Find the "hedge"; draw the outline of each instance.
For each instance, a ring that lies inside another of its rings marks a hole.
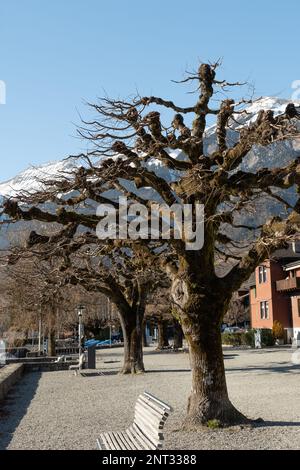
[[[245,345],[253,347],[255,346],[254,336],[256,329],[251,329],[246,332],[226,333],[222,333],[222,344],[236,346],[241,346]],[[268,329],[261,329],[261,339],[262,347],[267,347],[275,345],[275,339],[273,335],[272,330]]]

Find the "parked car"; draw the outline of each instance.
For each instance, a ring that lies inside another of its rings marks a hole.
[[[244,330],[240,328],[235,326],[230,326],[232,327],[227,327],[222,331],[225,333],[240,333],[244,331]]]
[[[121,333],[113,333],[111,336],[112,342],[115,343],[121,342],[123,341],[123,337]]]
[[[8,359],[16,359],[18,358],[14,355],[8,352],[5,352],[0,354],[0,363],[2,363],[6,361]]]

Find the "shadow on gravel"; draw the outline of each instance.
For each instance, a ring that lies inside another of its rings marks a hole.
[[[0,402],[0,450],[5,450],[8,446],[12,438],[15,431],[26,413],[29,406],[35,394],[41,374],[40,372],[33,372],[24,375],[21,379],[10,391],[5,399]]]
[[[256,423],[255,422],[254,427],[300,427],[300,422],[284,421],[261,421],[263,422]]]
[[[147,374],[150,373],[170,373],[187,372],[191,373],[191,369],[156,369],[148,370],[147,368],[146,372]]]
[[[146,355],[162,355],[166,354],[171,355],[178,355],[187,354],[188,356],[188,350],[173,350],[172,348],[158,349],[148,350],[147,347],[143,350],[143,354]]]
[[[101,350],[96,350],[96,359],[100,361],[109,357],[122,357],[123,355],[123,350],[119,349],[108,349],[104,350],[110,352],[106,354],[102,354],[103,350],[99,349]]]
[[[255,355],[264,355],[270,353],[270,354],[286,352],[293,352],[293,350],[291,347],[287,346],[282,347],[278,346],[274,346],[274,347],[263,348],[259,349],[249,348],[243,348],[237,349],[233,347],[232,350],[250,353],[250,354]]]
[[[275,362],[267,366],[251,366],[239,368],[231,368],[226,371],[227,372],[260,372],[281,373],[300,372],[300,365],[294,365],[290,363],[286,362],[281,363]]]
[[[106,371],[102,370],[98,370],[98,372],[85,372],[83,371],[79,374],[83,377],[92,377],[107,376],[118,375],[119,373],[119,371],[109,371],[111,370]]]

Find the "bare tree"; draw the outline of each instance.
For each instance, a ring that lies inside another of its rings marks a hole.
[[[238,294],[234,293],[228,307],[228,309],[223,319],[224,323],[228,323],[231,325],[237,325],[237,324],[242,322],[249,321],[250,319],[250,307],[245,305],[242,298],[240,298]]]
[[[55,260],[56,268],[60,275],[59,286],[81,286],[90,294],[101,293],[111,300],[116,307],[123,333],[124,343],[124,363],[121,373],[140,373],[145,371],[143,359],[143,328],[144,314],[148,295],[155,290],[161,280],[161,270],[152,266],[152,259],[147,249],[142,245],[135,243],[125,250],[109,242],[105,244],[99,242],[98,238],[90,232],[75,234],[77,226],[71,223],[66,228],[50,237],[31,232],[26,247],[18,247],[13,249],[8,262],[15,263],[27,256],[37,256],[43,259]]]
[[[42,322],[44,335],[48,336],[49,344],[49,355],[55,356],[55,339],[60,335],[64,335],[65,331],[74,331],[78,323],[77,307],[80,303],[85,305],[85,333],[97,333],[102,328],[108,325],[109,317],[105,308],[105,296],[96,292],[88,293],[80,286],[74,287],[65,283],[65,277],[59,270],[57,265],[30,255],[30,251],[18,249],[18,261],[15,265],[16,253],[9,257],[10,263],[2,274],[6,286],[5,295],[5,311],[9,312],[9,320],[7,326],[8,333],[17,332],[26,338],[30,332],[37,330],[40,319]],[[22,259],[21,253],[27,256]]]
[[[83,156],[84,164],[75,174],[47,184],[44,190],[34,195],[22,195],[16,200],[5,201],[4,210],[13,220],[37,220],[65,225],[72,223],[94,230],[99,220],[93,212],[88,214],[76,209],[79,203],[92,201],[96,204],[107,201],[107,190],[112,189],[129,198],[131,202],[141,202],[147,207],[158,200],[171,207],[175,202],[204,205],[204,246],[194,251],[186,249],[185,240],[172,238],[164,243],[168,245],[168,256],[156,254],[172,281],[172,298],[189,347],[192,372],[192,386],[185,423],[189,429],[217,419],[221,426],[248,421],[230,402],[226,384],[221,342],[220,325],[233,294],[264,259],[298,233],[300,201],[297,195],[292,203],[285,193],[300,183],[300,158],[274,168],[259,167],[256,172],[249,172],[244,164],[250,151],[260,156],[258,149],[268,147],[270,152],[275,152],[277,142],[292,140],[298,133],[296,122],[300,118],[295,105],[290,103],[284,112],[276,117],[272,111],[261,111],[249,125],[240,120],[236,132],[236,140],[232,142],[229,135],[233,123],[244,115],[245,100],[223,99],[216,108],[212,106],[214,93],[220,91],[224,94],[229,87],[236,84],[216,79],[217,64],[202,64],[196,73],[188,76],[185,82],[196,84],[199,95],[193,106],[183,107],[159,97],[137,97],[129,101],[111,100],[107,98],[91,106],[96,116],[92,120],[84,122],[79,130],[81,136],[94,144],[94,150]],[[262,212],[249,223],[247,215],[261,204],[266,207],[267,201],[274,201],[284,210],[282,215],[271,216]],[[212,148],[205,145],[207,117],[216,117],[217,145]],[[163,124],[161,115],[155,108],[160,107],[176,112],[170,126]],[[62,207],[55,213],[37,206],[49,199]],[[174,176],[170,179],[158,173],[157,166],[170,170]],[[152,188],[152,196],[143,196],[142,188]],[[140,245],[149,248],[148,240],[139,240]],[[225,268],[220,276],[217,269],[221,262]],[[119,245],[126,245],[127,241],[118,240]],[[62,193],[66,194],[64,198],[57,196]],[[129,186],[124,181],[134,182]],[[175,156],[170,151],[178,151]],[[215,94],[216,99],[223,95]],[[180,151],[182,158],[177,158]]]

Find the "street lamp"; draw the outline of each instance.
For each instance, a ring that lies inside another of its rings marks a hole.
[[[42,328],[42,306],[40,305],[39,309],[39,313],[38,330],[38,356],[41,356],[41,350],[42,350],[41,346]]]
[[[79,364],[80,362],[80,357],[82,353],[84,345],[84,327],[82,319],[82,316],[85,309],[84,305],[82,305],[80,304],[77,308],[78,318],[79,322],[78,323],[78,333],[79,353]]]

